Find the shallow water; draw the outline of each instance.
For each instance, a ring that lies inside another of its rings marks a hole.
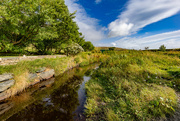
[[[81,121],[85,120],[85,116],[83,114],[85,101],[86,101],[85,89],[84,88],[85,84],[90,78],[90,76],[94,69],[98,67],[99,64],[95,64],[81,68],[75,68],[61,75],[38,84],[27,90],[21,94],[14,97],[4,102],[0,102],[0,112],[6,111],[4,114],[0,115],[0,119],[2,120],[13,121],[74,121]]]

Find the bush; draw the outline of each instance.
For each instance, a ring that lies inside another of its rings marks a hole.
[[[65,52],[67,56],[72,55],[73,55],[73,56],[78,54],[79,53],[84,51],[84,50],[80,45],[76,43],[73,43],[65,48]]]
[[[110,47],[109,49],[110,51],[114,51],[115,49],[115,47]]]
[[[85,51],[90,51],[94,50],[95,47],[94,46],[90,41],[88,41],[84,43],[83,47]]]
[[[92,49],[92,53],[101,53],[100,49],[96,48],[93,50]]]
[[[165,50],[166,52],[166,47],[163,45],[162,44],[159,48],[159,50],[164,52]]]

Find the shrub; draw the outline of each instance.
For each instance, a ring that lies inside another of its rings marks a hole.
[[[76,43],[73,43],[71,44],[65,48],[65,52],[67,56],[72,55],[73,55],[73,56],[78,54],[79,53],[84,51],[84,50],[80,45]]]
[[[85,51],[90,51],[94,50],[95,47],[94,46],[90,41],[88,41],[84,43],[83,47]]]
[[[166,52],[166,47],[163,45],[162,44],[159,48],[159,50],[164,52],[165,50]]]
[[[115,49],[115,47],[110,47],[109,49],[110,51],[114,51]]]

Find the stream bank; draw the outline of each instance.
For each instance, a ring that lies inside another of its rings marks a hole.
[[[46,121],[53,120],[73,120],[80,121],[85,120],[85,117],[83,113],[84,108],[84,104],[86,100],[86,97],[84,88],[85,82],[89,80],[91,75],[92,71],[98,67],[98,64],[93,64],[88,66],[75,68],[65,72],[65,73],[50,79],[46,81],[44,81],[35,85],[31,88],[28,88],[26,91],[19,95],[17,95],[5,101],[0,103],[0,107],[6,107],[7,111],[0,115],[0,119],[2,120],[13,121],[26,120],[28,121],[33,120],[37,121],[42,120]]]
[[[68,70],[78,66],[83,66],[102,61],[106,56],[102,54],[98,53],[85,53],[85,52],[78,55],[71,57],[64,57],[48,58],[38,59],[31,61],[21,61],[14,65],[12,65],[0,66],[0,74],[3,76],[9,74],[10,76],[11,77],[2,81],[4,82],[0,82],[3,86],[4,90],[1,91],[0,96],[0,101],[1,101],[8,98],[18,94],[23,91],[29,87],[46,79],[48,79],[54,76],[55,75],[56,76],[65,72]],[[9,85],[9,81],[11,81],[11,82]],[[8,86],[4,85],[7,84],[8,84]],[[6,82],[7,80],[8,82],[8,83]]]

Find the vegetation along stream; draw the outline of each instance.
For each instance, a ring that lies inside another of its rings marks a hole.
[[[86,82],[90,79],[90,76],[93,70],[97,68],[99,64],[94,64],[84,67],[75,68],[65,73],[64,74],[40,83],[27,90],[27,91],[8,100],[0,103],[0,118],[1,120],[14,121],[52,121],[56,120],[67,121],[76,120],[74,121],[82,120],[80,121],[85,120],[85,116],[83,115],[84,105],[86,98],[85,91],[84,87]]]

